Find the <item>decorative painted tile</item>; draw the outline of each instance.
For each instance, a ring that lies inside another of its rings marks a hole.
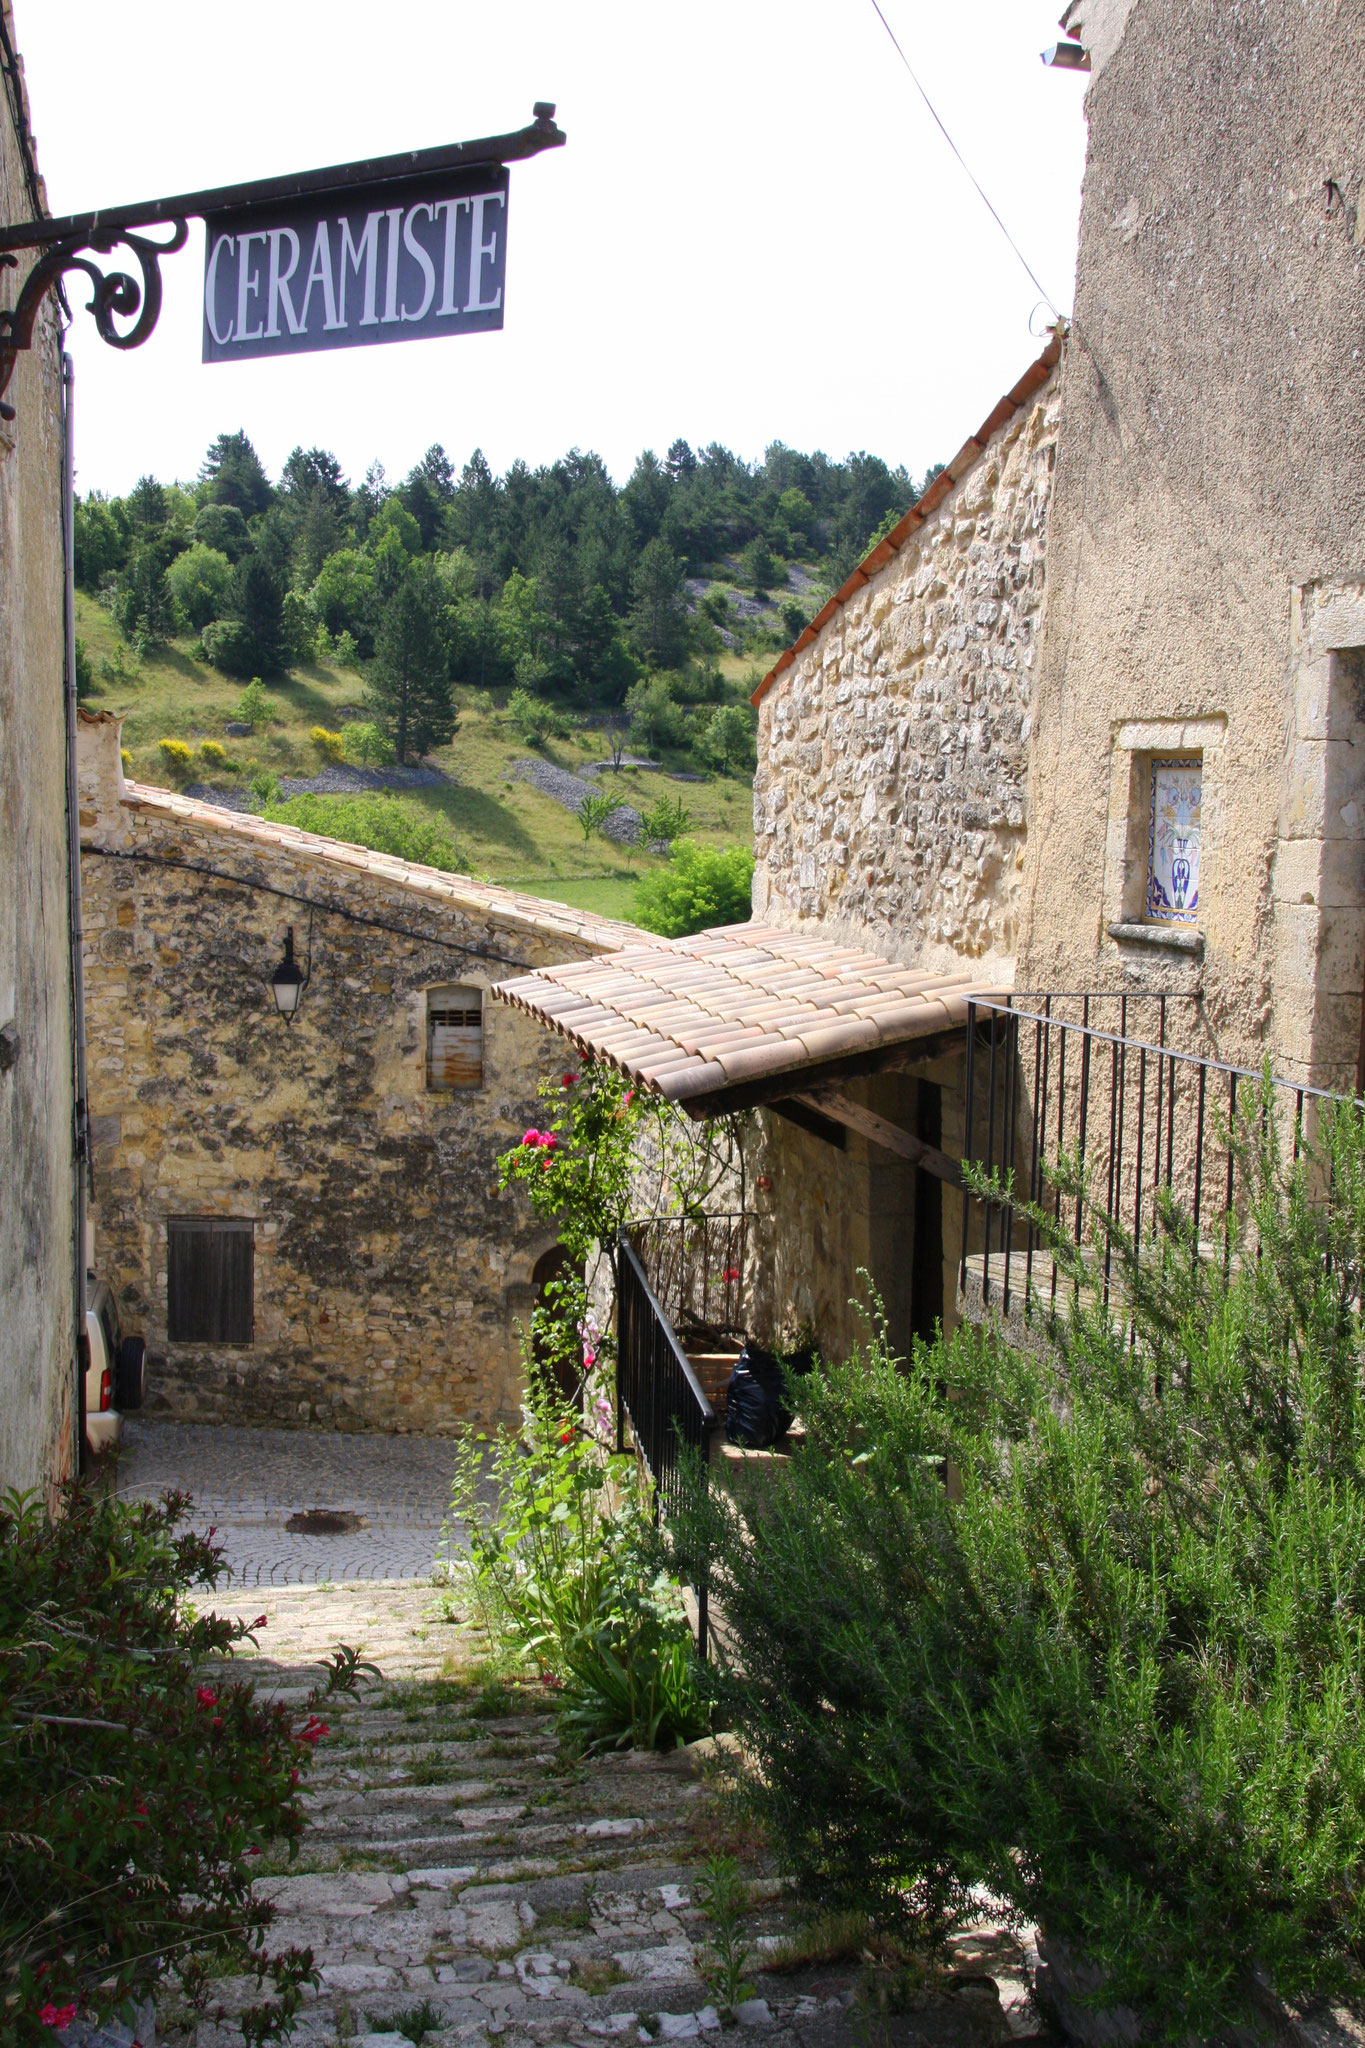
[[[1189,925],[1198,923],[1201,839],[1202,761],[1154,759],[1152,763],[1146,915],[1150,920]]]

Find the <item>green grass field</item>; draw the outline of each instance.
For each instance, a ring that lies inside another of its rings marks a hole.
[[[88,595],[77,593],[77,634],[86,644],[96,679],[88,707],[121,715],[129,774],[140,781],[174,787],[157,747],[162,738],[176,738],[195,748],[207,738],[225,746],[232,771],[196,761],[188,779],[226,786],[248,783],[254,772],[307,776],[325,765],[309,736],[314,725],[338,729],[343,707],[362,705],[364,683],[358,672],[318,663],[305,664],[287,680],[268,687],[276,717],[250,738],[227,738],[223,726],[234,717],[243,687],[191,656],[189,640],[159,647],[141,663],[124,647],[109,613]],[[630,919],[635,883],[662,861],[644,850],[618,847],[599,834],[586,843],[575,816],[541,791],[511,778],[512,763],[534,753],[522,738],[457,688],[460,722],[453,742],[430,757],[453,779],[449,786],[405,792],[397,801],[443,818],[474,875],[609,916]],[[752,806],[748,776],[712,776],[700,783],[679,783],[658,772],[624,769],[602,775],[601,788],[644,810],[663,794],[681,799],[691,815],[690,836],[703,843],[752,843]],[[602,733],[576,726],[569,739],[548,741],[541,756],[571,771],[608,756]],[[753,672],[753,662],[723,664],[739,680]],[[123,673],[100,675],[101,663],[122,665]]]

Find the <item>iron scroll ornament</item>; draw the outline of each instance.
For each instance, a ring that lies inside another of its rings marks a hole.
[[[16,417],[15,407],[4,399],[19,353],[30,348],[40,306],[48,291],[67,273],[80,270],[90,278],[94,292],[88,306],[102,340],[121,351],[141,346],[155,328],[162,304],[161,257],[180,251],[189,236],[186,218],[173,219],[171,240],[159,243],[123,227],[71,236],[55,243],[41,256],[25,281],[14,309],[0,311],[0,417],[9,422]],[[85,250],[107,257],[120,242],[131,249],[141,270],[141,282],[125,271],[103,272]],[[0,267],[17,267],[17,258],[9,251],[0,251]],[[131,320],[133,324],[120,332],[114,321]]]

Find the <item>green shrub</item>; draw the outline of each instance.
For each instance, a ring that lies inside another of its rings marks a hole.
[[[188,774],[193,762],[193,751],[186,742],[173,738],[163,738],[158,743],[158,751],[165,769],[178,779]]]
[[[4,1988],[0,2037],[7,2045],[46,2042],[72,2015],[102,2021],[148,1995],[172,1969],[192,2003],[203,2000],[219,1976],[255,1977],[270,1996],[239,2021],[251,2042],[287,2029],[313,1971],[310,1951],[265,1943],[274,1910],[252,1896],[253,1858],[286,1842],[292,1856],[305,1824],[299,1778],[326,1724],[256,1698],[252,1684],[203,1680],[203,1665],[249,1637],[249,1626],[204,1612],[203,1594],[226,1574],[221,1551],[183,1529],[190,1503],[180,1494],[137,1505],[79,1488],[63,1496],[60,1514],[12,1493],[0,1502],[0,1965]],[[355,1660],[341,1653],[342,1683]]]
[[[980,1882],[1096,1971],[1104,2002],[1134,2008],[1152,2037],[1220,2038],[1254,2015],[1266,1985],[1294,2000],[1353,1981],[1365,1931],[1365,1328],[1365,1123],[1350,1105],[1326,1114],[1317,1152],[1292,1166],[1279,1153],[1273,1107],[1254,1101],[1235,1139],[1248,1205],[1201,1256],[1190,1223],[1167,1201],[1139,1259],[1120,1232],[1113,1240],[1120,1313],[1079,1300],[1054,1331],[1055,1352],[1012,1350],[999,1328],[965,1329],[902,1366],[878,1340],[864,1357],[802,1384],[807,1444],[744,1510],[695,1494],[686,1548],[708,1553],[736,1652],[729,1694],[757,1758],[751,1796],[804,1889],[820,1903],[943,1928]],[[1056,1241],[1066,1299],[1095,1267]],[[945,1459],[960,1476],[960,1499],[939,1482]],[[1080,1178],[1065,1175],[1061,1194],[1089,1202]]]
[[[747,772],[752,770],[756,762],[757,715],[750,706],[731,703],[717,709],[707,723],[699,750],[703,759],[727,772],[733,769]]]
[[[519,686],[512,691],[507,703],[504,716],[528,745],[540,746],[547,738],[566,735],[568,729],[567,722],[542,698],[533,695]]]
[[[667,676],[655,673],[642,678],[629,689],[626,702],[633,729],[646,744],[656,747],[677,747],[686,744],[689,729],[685,712],[675,699]]]
[[[313,744],[327,761],[337,762],[343,758],[344,741],[341,732],[333,732],[320,725],[316,725],[311,729],[310,738]]]
[[[646,876],[635,891],[635,921],[644,927],[672,938],[714,927],[745,922],[749,918],[754,859],[751,851],[739,846],[715,848],[680,839],[674,844],[667,867]]]
[[[341,737],[343,758],[354,765],[365,767],[384,767],[392,764],[395,754],[393,743],[374,723],[366,721],[353,721],[344,727]]]
[[[681,799],[664,796],[657,800],[642,816],[642,831],[646,843],[657,842],[673,843],[685,834],[692,820]]]
[[[219,618],[205,627],[200,638],[206,659],[224,674],[236,678],[249,677],[257,665],[258,655],[256,640],[250,628],[241,620],[234,618]]]
[[[590,793],[581,799],[576,812],[576,816],[583,832],[585,846],[594,834],[601,834],[612,816],[623,807],[623,798],[605,793]]]
[[[380,851],[404,860],[450,872],[468,872],[468,857],[443,820],[386,793],[348,795],[304,794],[281,800],[272,795],[267,801],[266,816],[324,836]]]
[[[253,677],[239,699],[235,714],[238,721],[249,723],[255,732],[273,721],[274,709],[270,697],[264,688],[259,677]]]
[[[74,664],[77,702],[86,702],[95,692],[95,682],[93,668],[86,643],[83,638],[77,636],[74,641]]]
[[[177,557],[166,571],[166,580],[178,614],[193,632],[200,633],[221,615],[232,580],[233,565],[226,554],[197,541]]]

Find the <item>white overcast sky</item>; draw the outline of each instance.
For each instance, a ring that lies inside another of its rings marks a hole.
[[[229,365],[200,365],[203,226],[164,268],[167,295],[158,330],[142,350],[121,355],[99,343],[74,278],[78,488],[125,491],[143,471],[190,479],[216,432],[245,427],[273,476],[294,444],[330,446],[356,481],[374,457],[397,479],[437,439],[459,465],[480,444],[496,468],[594,448],[623,481],[640,447],[718,439],[751,460],[774,438],[839,457],[861,447],[918,471],[951,454],[1038,352],[1046,310],[932,122],[867,0],[373,0],[14,0],[40,162],[54,212],[76,211],[513,129],[530,121],[533,100],[554,100],[568,147],[512,167],[506,326],[496,333]],[[947,125],[1058,307],[1070,309],[1084,143],[1083,78],[1041,66],[1062,0],[883,0],[883,8]]]

